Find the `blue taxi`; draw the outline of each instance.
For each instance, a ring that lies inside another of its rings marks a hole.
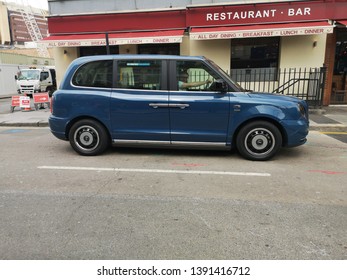
[[[236,148],[244,158],[252,160],[269,160],[283,147],[292,147],[304,144],[309,130],[308,106],[305,101],[294,97],[264,93],[247,92],[231,80],[229,76],[214,63],[204,57],[149,55],[106,55],[83,57],[74,60],[68,68],[59,88],[52,96],[52,112],[49,118],[50,131],[59,139],[68,140],[75,151],[81,155],[90,156],[101,154],[110,146],[130,146],[167,147],[197,149],[229,149]]]

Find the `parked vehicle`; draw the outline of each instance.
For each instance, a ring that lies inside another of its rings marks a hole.
[[[185,148],[231,149],[235,146],[243,157],[252,160],[267,160],[274,156],[283,146],[292,147],[304,144],[308,133],[309,123],[307,102],[294,97],[263,93],[246,92],[231,80],[229,76],[214,63],[204,57],[148,55],[111,55],[109,56],[95,56],[79,58],[72,62],[66,72],[59,89],[53,95],[49,123],[51,131],[57,138],[70,141],[72,148],[79,154],[89,156],[102,154],[111,144],[117,146],[147,146]]]
[[[19,73],[15,77],[17,85],[17,90],[19,94],[25,94],[31,97],[33,93],[42,92],[48,92],[50,97],[57,87],[56,80],[56,73],[54,67],[50,67],[40,68],[32,67],[25,69],[20,69]]]

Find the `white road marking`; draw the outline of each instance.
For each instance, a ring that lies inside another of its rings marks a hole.
[[[272,175],[269,173],[242,172],[215,171],[190,170],[173,170],[151,169],[143,169],[121,168],[107,168],[87,167],[83,167],[61,166],[39,166],[36,168],[40,169],[63,170],[87,171],[97,171],[120,172],[128,172],[151,173],[161,173],[184,174],[190,174],[213,175],[218,175],[241,176],[253,176],[268,177]]]

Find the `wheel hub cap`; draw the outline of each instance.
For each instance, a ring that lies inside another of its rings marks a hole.
[[[93,139],[91,134],[88,132],[83,132],[81,135],[80,140],[81,138],[81,143],[84,145],[90,145],[92,143],[92,139]]]
[[[264,149],[267,145],[268,142],[265,136],[261,135],[257,135],[259,136],[254,137],[252,141],[252,144],[254,148],[260,150]]]
[[[245,139],[245,146],[247,150],[250,154],[257,155],[264,155],[270,153],[273,149],[275,145],[274,136],[270,131],[264,128],[255,128],[248,133]]]

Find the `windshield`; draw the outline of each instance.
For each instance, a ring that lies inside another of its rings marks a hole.
[[[237,90],[237,91],[241,92],[245,92],[246,90],[241,87],[237,82],[233,81],[229,75],[221,68],[214,62],[210,60],[208,60],[210,64],[214,66],[217,70],[219,73],[220,74],[234,85]]]
[[[19,74],[18,80],[39,80],[40,76],[40,70],[31,69],[29,70],[21,70],[21,72]]]

